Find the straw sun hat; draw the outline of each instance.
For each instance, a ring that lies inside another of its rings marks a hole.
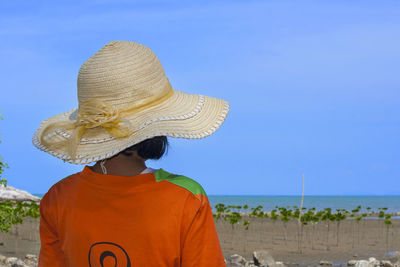
[[[166,136],[190,139],[197,139],[206,137],[218,129],[227,116],[229,105],[226,101],[208,96],[187,94],[172,88],[156,55],[148,48],[138,43],[127,41],[114,41],[107,44],[84,63],[79,70],[77,85],[79,107],[43,121],[33,136],[33,144],[38,148],[65,161],[76,164],[85,164],[109,158],[125,149],[146,139],[157,136]]]

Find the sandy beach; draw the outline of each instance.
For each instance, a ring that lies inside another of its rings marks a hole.
[[[380,260],[388,259],[388,255],[384,255],[389,252],[400,250],[400,219],[393,219],[391,224],[388,228],[381,219],[368,219],[362,220],[358,223],[354,220],[345,220],[340,222],[339,229],[336,222],[320,222],[316,224],[303,225],[303,236],[299,235],[301,228],[297,221],[290,221],[287,223],[260,218],[248,218],[250,225],[247,231],[243,225],[233,225],[223,220],[216,220],[216,226],[219,235],[225,258],[235,253],[245,257],[247,261],[252,259],[252,252],[256,250],[265,250],[269,251],[276,261],[281,261],[287,265],[298,264],[301,266],[318,265],[321,260],[331,261],[334,264],[346,264],[348,260],[368,259],[370,257],[374,257]]]
[[[300,226],[295,220],[287,223],[259,218],[248,218],[251,223],[247,231],[243,225],[232,225],[223,219],[215,220],[217,230],[225,258],[233,254],[243,255],[248,260],[252,260],[252,252],[256,250],[268,250],[276,261],[282,261],[285,265],[316,266],[322,260],[330,261],[334,264],[343,264],[352,259],[366,259],[374,257],[380,260],[388,259],[387,252],[400,250],[400,219],[392,219],[393,224],[388,227],[380,219],[368,219],[357,222],[353,220],[346,220],[341,222],[339,228],[336,222],[321,222],[317,224],[303,226],[303,236],[299,235]],[[22,225],[13,226],[9,234],[0,233],[0,254],[9,257],[13,256],[22,258],[27,254],[38,254],[40,247],[40,239],[38,231],[39,219],[27,218]]]

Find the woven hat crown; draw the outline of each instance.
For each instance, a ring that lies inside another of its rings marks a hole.
[[[225,119],[229,110],[229,103],[224,100],[207,96],[188,94],[172,88],[158,59],[151,49],[135,42],[127,41],[114,41],[105,45],[82,65],[79,71],[77,84],[79,107],[49,118],[43,121],[35,133],[32,140],[36,147],[68,162],[78,164],[84,164],[112,157],[128,147],[155,136],[165,136],[192,139],[204,138],[217,130]]]
[[[77,84],[79,105],[86,101],[94,98],[102,100],[115,107],[122,110],[145,104],[165,95],[170,91],[169,83],[161,64],[157,57],[152,50],[138,43],[129,41],[112,41],[106,45],[86,61],[81,67],[79,71]]]

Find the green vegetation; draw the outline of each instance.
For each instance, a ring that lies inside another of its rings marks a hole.
[[[330,250],[329,245],[330,243],[329,238],[332,224],[336,225],[336,246],[339,246],[339,231],[341,222],[347,219],[352,220],[353,228],[353,247],[356,238],[358,244],[360,239],[359,229],[360,225],[360,221],[368,217],[377,217],[383,220],[383,228],[386,224],[386,243],[389,244],[389,228],[392,224],[392,218],[390,213],[385,213],[388,208],[379,208],[378,211],[374,211],[369,207],[366,208],[367,212],[361,212],[361,205],[350,211],[343,209],[337,209],[334,213],[331,208],[327,208],[317,211],[315,207],[310,208],[293,206],[281,207],[277,206],[269,212],[263,212],[263,206],[251,207],[249,213],[247,204],[243,206],[235,206],[231,205],[227,206],[219,202],[215,207],[216,212],[212,214],[217,220],[222,219],[229,222],[232,226],[232,235],[233,233],[234,225],[243,225],[247,231],[251,225],[249,218],[253,217],[267,219],[273,222],[280,220],[283,222],[284,243],[287,243],[287,223],[293,220],[297,220],[299,224],[298,239],[298,249],[300,254],[303,240],[303,229],[305,225],[312,225],[313,228],[312,235],[314,234],[314,225],[320,222],[324,222],[327,224],[326,239],[326,250]],[[314,244],[310,245],[314,248]]]
[[[230,222],[232,225],[239,224],[241,220],[244,216],[270,219],[274,221],[279,219],[284,222],[288,222],[293,219],[298,220],[300,217],[300,222],[305,225],[324,221],[328,223],[331,222],[336,222],[338,226],[342,220],[349,219],[354,219],[354,221],[358,222],[367,217],[377,217],[384,220],[385,225],[391,225],[391,213],[385,213],[388,208],[378,208],[379,212],[371,211],[370,207],[367,208],[367,212],[361,213],[361,206],[358,206],[350,212],[345,209],[336,209],[336,213],[333,213],[331,208],[326,208],[317,212],[315,207],[310,208],[302,207],[302,211],[300,213],[300,208],[296,206],[288,207],[281,207],[277,206],[269,212],[262,211],[263,206],[259,205],[255,207],[250,208],[251,212],[248,212],[249,207],[246,203],[244,206],[236,206],[232,205],[226,206],[222,203],[218,203],[215,207],[216,212],[212,216],[217,219],[223,219]],[[246,220],[243,223],[248,230],[249,222],[250,221]]]
[[[8,233],[12,225],[19,224],[23,222],[23,218],[27,217],[38,218],[39,216],[39,204],[35,202],[20,202],[16,201],[2,200],[0,203],[0,232]],[[7,185],[7,179],[3,178],[2,175],[5,168],[8,168],[8,165],[6,163],[2,162],[2,158],[0,156],[0,187],[4,186],[5,188]],[[0,121],[2,118],[0,114]]]
[[[12,225],[16,224],[20,224],[23,222],[23,218],[27,217],[38,218],[39,216],[39,204],[35,202],[22,202],[10,201],[0,201],[0,232],[8,233]]]

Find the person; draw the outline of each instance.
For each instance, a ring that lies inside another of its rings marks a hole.
[[[203,267],[207,266],[219,267],[226,266],[208,198],[202,186],[195,180],[180,174],[174,174],[162,168],[154,169],[146,166],[146,159],[160,159],[168,149],[168,138],[200,139],[213,134],[221,125],[229,112],[229,102],[209,96],[188,94],[172,88],[156,55],[147,47],[131,41],[114,41],[105,45],[81,66],[78,76],[78,108],[57,115],[43,121],[33,136],[33,144],[38,148],[68,163],[85,165],[82,171],[71,175],[54,184],[42,198],[40,204],[40,234],[41,244],[38,267],[74,266],[163,267]]]

